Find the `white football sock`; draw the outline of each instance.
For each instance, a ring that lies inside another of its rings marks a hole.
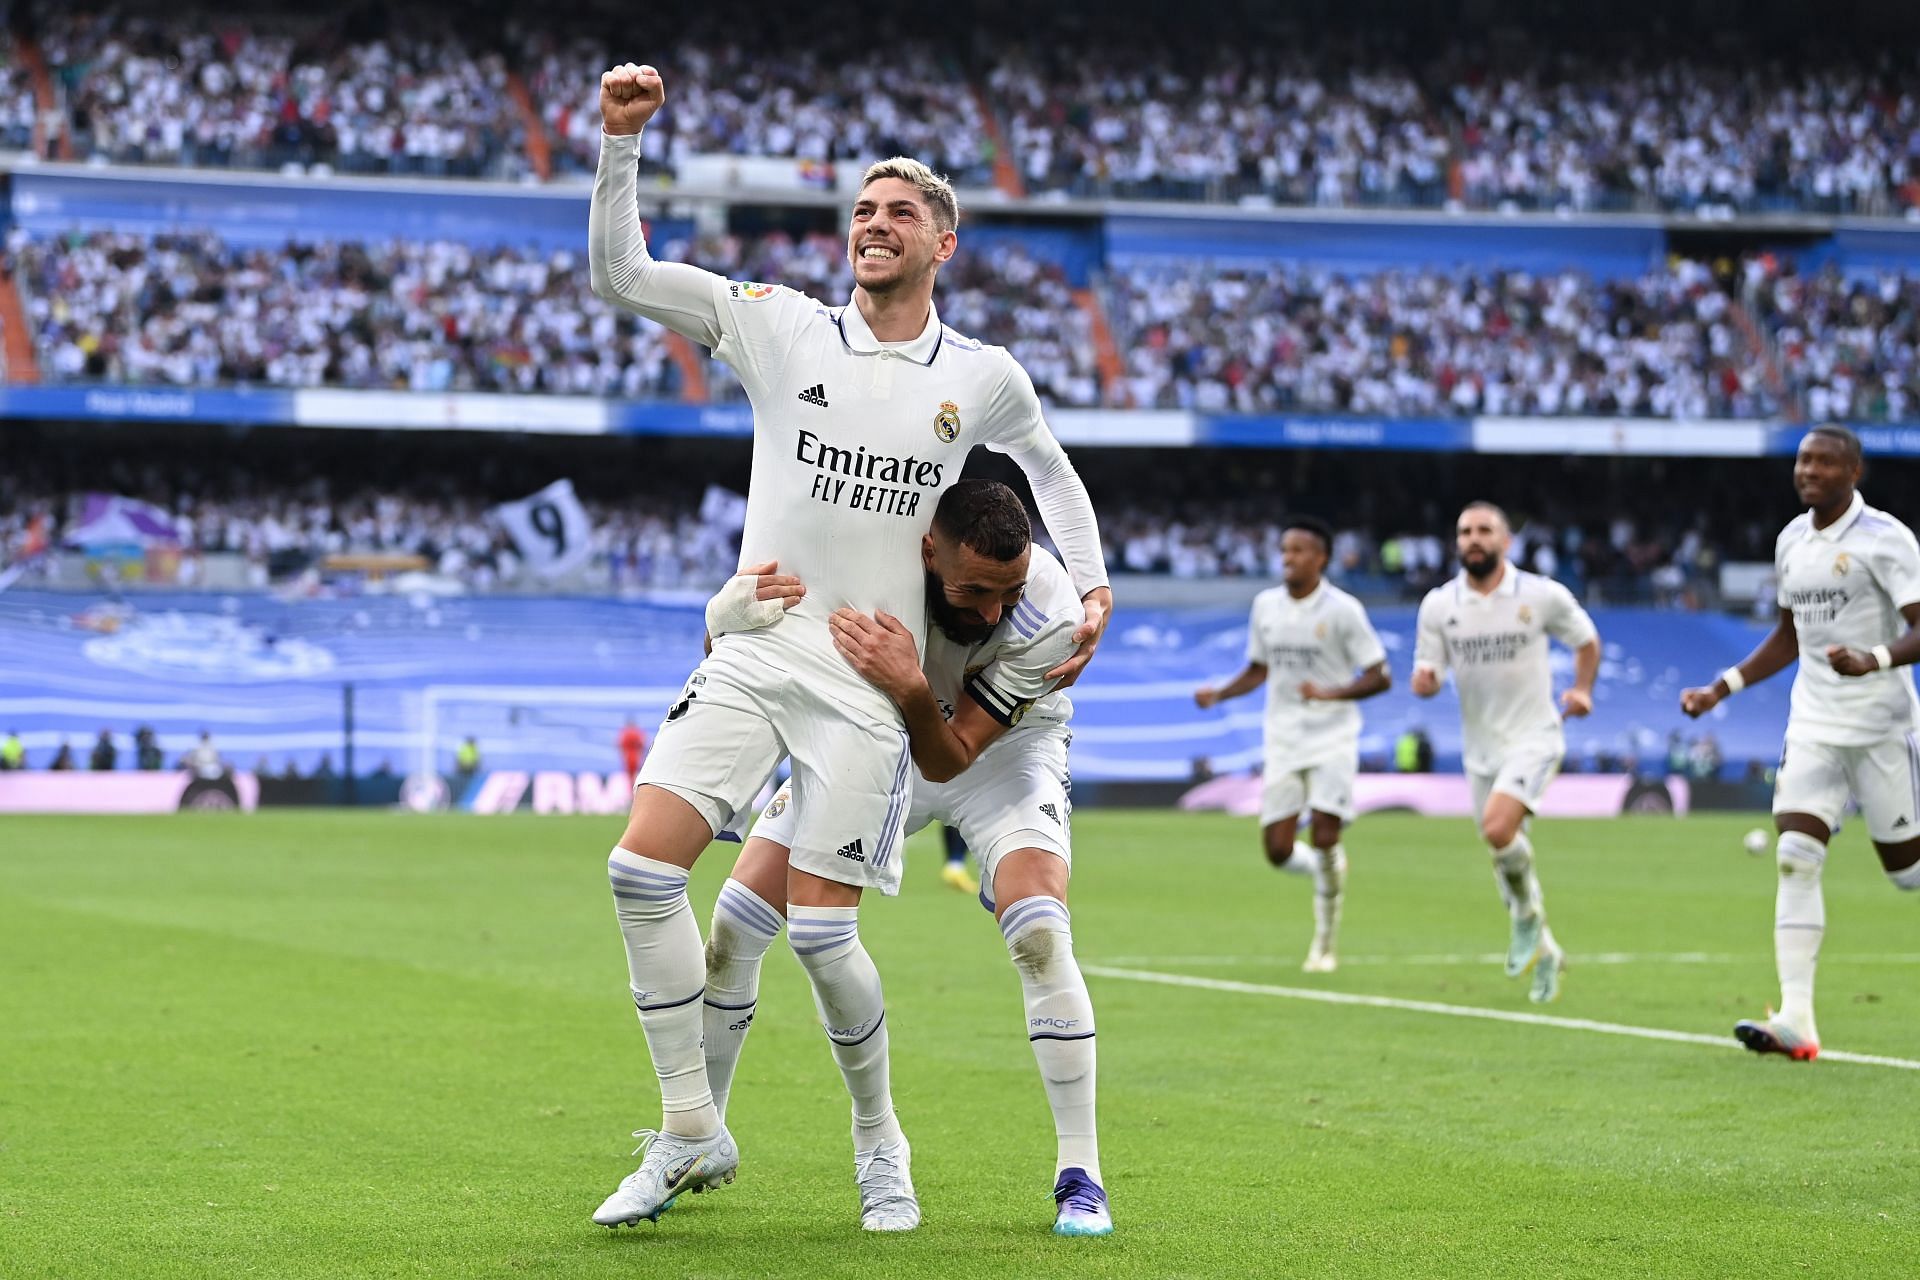
[[[1326,850],[1313,849],[1313,854],[1320,873],[1316,878],[1316,891],[1314,902],[1316,936],[1325,940],[1331,947],[1337,935],[1344,893],[1344,873],[1345,853],[1343,845],[1337,843]]]
[[[663,1116],[662,1131],[684,1137],[709,1137],[720,1124],[711,1100],[701,1045],[702,1020],[700,999],[704,988],[704,960],[697,923],[686,895],[687,870],[647,858],[616,845],[609,858],[608,871],[618,919],[628,955],[631,989],[661,1088]]]
[[[1776,964],[1781,987],[1780,1017],[1795,1030],[1817,1042],[1813,1005],[1815,970],[1826,923],[1821,878],[1827,847],[1810,836],[1793,831],[1780,834],[1777,845],[1778,882],[1775,925]]]
[[[1000,924],[1023,988],[1028,1033],[1054,1119],[1057,1139],[1056,1178],[1063,1169],[1079,1167],[1102,1186],[1095,1121],[1095,1025],[1090,997],[1073,952],[1070,915],[1064,903],[1052,897],[1038,896],[1019,900],[1004,911]]]
[[[755,1011],[762,960],[784,923],[780,911],[735,879],[725,881],[715,904],[706,950],[706,984],[703,1008],[705,1061],[708,1082],[716,1112],[724,1124],[732,1081]]]
[[[1323,877],[1317,853],[1311,846],[1304,842],[1296,839],[1286,862],[1279,864],[1277,869],[1287,874],[1299,876],[1310,876],[1314,878],[1317,890]]]
[[[1502,898],[1514,919],[1528,919],[1543,910],[1543,895],[1534,869],[1533,850],[1525,831],[1516,834],[1511,844],[1492,852],[1496,882]]]
[[[808,974],[819,1014],[852,1101],[855,1151],[864,1151],[901,1136],[891,1103],[888,1043],[882,986],[877,970],[858,936],[857,907],[809,907],[788,904],[789,944]]]

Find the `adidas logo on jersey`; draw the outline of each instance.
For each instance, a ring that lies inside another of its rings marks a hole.
[[[1039,804],[1038,808],[1041,812],[1051,819],[1058,825],[1060,821],[1055,805],[1050,802]]]
[[[804,402],[823,408],[829,407],[829,402],[826,397],[824,384],[816,384],[799,393],[797,398]]]
[[[837,856],[858,862],[866,862],[861,839],[857,838],[836,850]]]

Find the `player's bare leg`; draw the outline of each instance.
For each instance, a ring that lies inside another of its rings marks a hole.
[[[712,1104],[701,1046],[701,997],[706,983],[699,929],[686,895],[687,872],[713,837],[713,829],[691,802],[665,789],[645,784],[636,790],[628,827],[608,860],[608,874],[628,961],[632,994],[661,1086],[663,1118],[660,1131],[641,1130],[643,1162],[595,1212],[593,1220],[609,1227],[658,1219],[678,1195],[732,1181],[739,1154]]]
[[[1508,977],[1517,977],[1533,969],[1534,975],[1528,998],[1539,1004],[1557,999],[1566,959],[1548,927],[1542,892],[1534,867],[1532,846],[1524,828],[1531,812],[1520,798],[1497,790],[1488,796],[1481,818],[1481,833],[1492,854],[1496,883],[1510,914],[1510,940],[1505,969]]]
[[[1774,932],[1777,969],[1781,987],[1781,1006],[1762,1019],[1738,1021],[1733,1032],[1741,1043],[1754,1052],[1783,1054],[1795,1060],[1811,1061],[1820,1051],[1814,1011],[1814,983],[1818,954],[1824,937],[1825,911],[1821,879],[1831,832],[1824,820],[1806,813],[1788,812],[1776,814],[1778,883]]]
[[[1066,902],[1069,868],[1065,859],[1043,848],[1022,848],[1003,855],[996,864],[991,889],[995,913],[1023,988],[1026,1027],[1055,1123],[1057,1146],[1054,1192],[1057,1235],[1107,1235],[1113,1228],[1099,1161],[1095,1116],[1095,1027],[1091,1002],[1073,950],[1070,914]]]
[[[852,1100],[854,1154],[863,1228],[875,1231],[911,1230],[919,1225],[921,1214],[910,1176],[910,1148],[893,1111],[883,991],[877,969],[858,937],[857,911],[862,889],[789,867],[787,888],[789,944],[809,976],[822,1024]]]
[[[1331,973],[1337,969],[1338,931],[1347,872],[1347,859],[1340,841],[1344,821],[1337,815],[1316,810],[1311,813],[1310,824],[1311,849],[1306,851],[1316,863],[1315,933],[1303,971],[1311,973]],[[1302,855],[1296,844],[1295,859]]]

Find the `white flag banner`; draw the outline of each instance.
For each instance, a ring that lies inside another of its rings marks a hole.
[[[584,566],[592,552],[591,522],[569,479],[559,480],[523,500],[502,504],[494,509],[495,516],[501,521],[533,574],[546,579],[560,578]]]
[[[747,497],[717,485],[708,485],[703,496],[699,514],[702,522],[716,526],[729,532],[738,532],[744,528],[747,510]]]

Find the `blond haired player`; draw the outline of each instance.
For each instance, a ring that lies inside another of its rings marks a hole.
[[[1856,799],[1883,867],[1895,887],[1920,891],[1920,719],[1910,667],[1920,655],[1920,549],[1909,527],[1865,503],[1857,488],[1864,467],[1859,440],[1845,428],[1827,425],[1807,433],[1798,447],[1793,472],[1796,494],[1809,508],[1782,529],[1775,551],[1779,613],[1775,628],[1750,655],[1706,685],[1682,691],[1682,710],[1696,718],[1744,688],[1799,662],[1773,801],[1778,875],[1774,939],[1782,1002],[1778,1013],[1736,1023],[1735,1036],[1750,1050],[1808,1061],[1820,1053],[1813,998],[1816,961],[1826,926],[1821,878],[1830,838],[1839,828],[1849,797]]]
[[[636,172],[641,132],[665,101],[664,83],[654,67],[623,64],[601,77],[602,142],[590,209],[589,258],[594,291],[709,348],[737,372],[754,408],[754,446],[741,563],[775,562],[808,592],[773,626],[719,638],[669,714],[641,771],[628,826],[607,862],[634,997],[662,1093],[661,1129],[642,1131],[645,1159],[593,1215],[604,1226],[657,1219],[679,1194],[730,1182],[740,1155],[712,1104],[701,1045],[704,966],[699,928],[686,897],[687,871],[732,815],[746,807],[781,757],[790,757],[801,818],[794,833],[787,903],[830,925],[837,946],[801,956],[850,1095],[865,1227],[890,1231],[915,1226],[906,1140],[894,1115],[884,1057],[869,1046],[885,1034],[880,979],[857,936],[857,906],[863,889],[897,890],[900,832],[911,790],[911,759],[900,709],[855,673],[836,650],[828,618],[841,607],[903,618],[917,647],[924,643],[925,585],[915,556],[938,501],[977,444],[1010,454],[1024,469],[1085,609],[1076,654],[1055,674],[1070,681],[1090,657],[1111,609],[1095,519],[1086,491],[1046,425],[1030,380],[1009,354],[946,329],[931,305],[936,272],[956,251],[957,206],[949,184],[916,161],[899,158],[871,167],[850,213],[847,248],[856,288],[838,307],[768,284],[730,281],[685,264],[656,262],[648,252],[637,207]]]

